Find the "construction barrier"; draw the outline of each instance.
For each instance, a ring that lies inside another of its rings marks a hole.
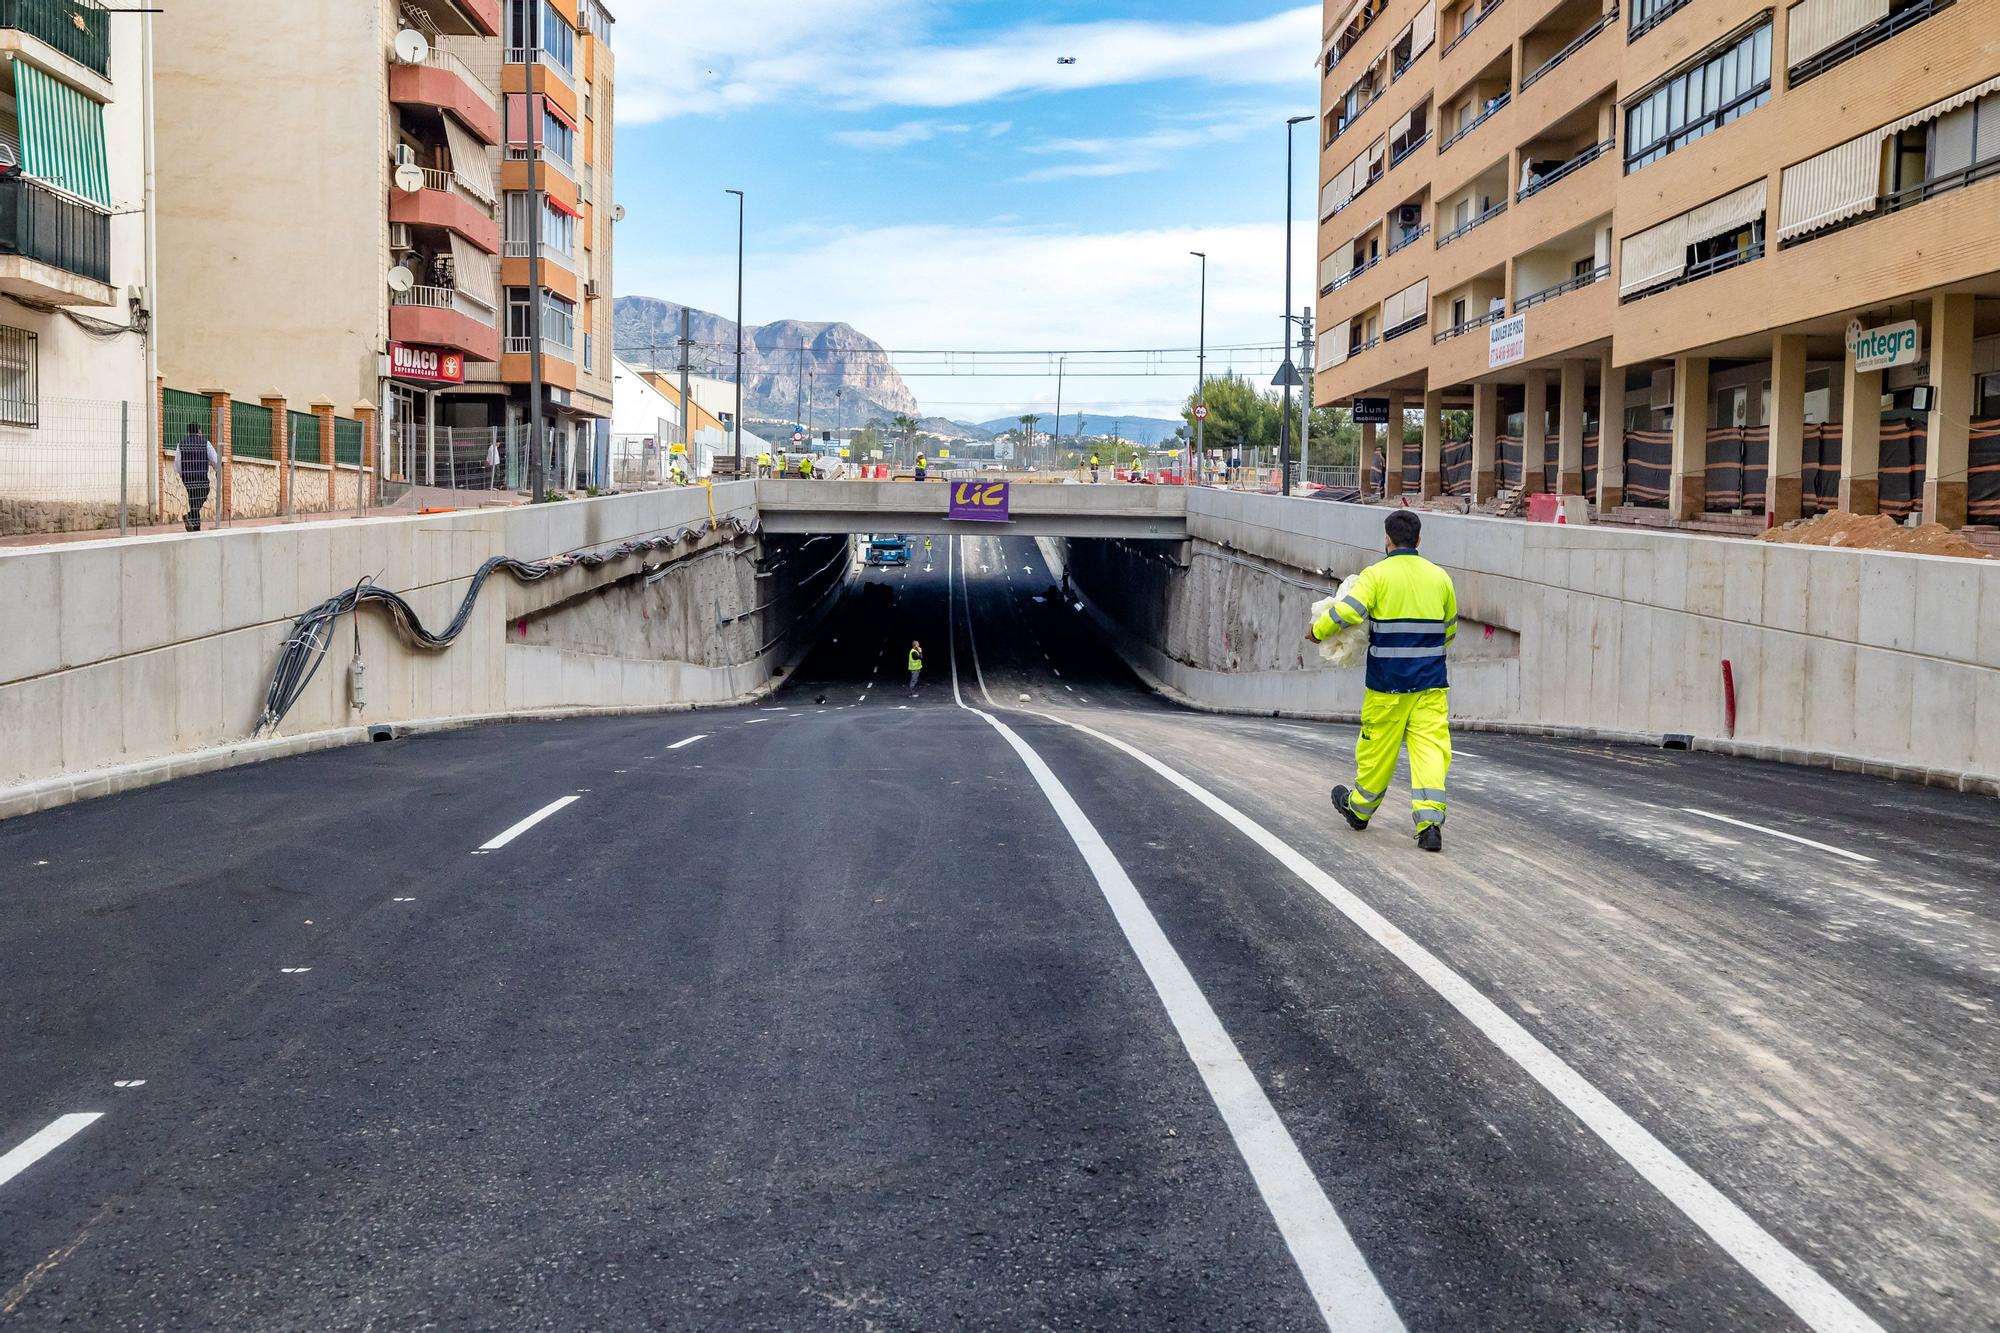
[[[1665,508],[1669,497],[1672,447],[1670,431],[1628,430],[1625,434],[1626,504],[1638,507]]]
[[[2000,418],[1972,421],[1968,448],[1968,517],[1970,521],[1982,523],[2000,523]]]

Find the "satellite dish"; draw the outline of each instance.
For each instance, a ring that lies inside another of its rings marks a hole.
[[[415,276],[409,268],[399,264],[389,269],[387,276],[387,282],[391,291],[398,293],[406,293],[415,286]]]
[[[406,64],[421,64],[427,60],[431,47],[423,33],[414,29],[406,28],[398,32],[394,40],[394,50],[397,61]]]
[[[420,192],[425,186],[425,177],[422,168],[412,163],[404,163],[397,167],[394,174],[394,183],[398,189],[408,193]]]
[[[612,216],[614,222],[621,222],[625,219],[626,213],[625,207],[621,204],[618,204],[613,207]]]

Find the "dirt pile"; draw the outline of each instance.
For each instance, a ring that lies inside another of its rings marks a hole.
[[[1975,559],[1988,559],[1989,555],[1950,529],[1936,523],[1927,523],[1913,529],[1904,527],[1886,515],[1863,516],[1836,510],[1761,533],[1756,540],[1780,543],[1896,551]]]

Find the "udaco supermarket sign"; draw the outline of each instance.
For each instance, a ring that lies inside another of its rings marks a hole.
[[[391,342],[389,350],[392,377],[434,383],[462,384],[464,378],[464,359],[461,353],[430,346]]]

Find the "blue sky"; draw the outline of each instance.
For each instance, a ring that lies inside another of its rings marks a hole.
[[[617,197],[628,211],[617,237],[616,288],[730,313],[735,301],[735,185],[750,193],[747,319],[845,319],[893,349],[1191,348],[1196,339],[1198,248],[1210,253],[1210,346],[1276,343],[1283,295],[1284,119],[1315,112],[1319,8],[1275,3],[929,3],[924,0],[852,0],[815,6],[777,0],[627,0],[615,5],[618,75]],[[927,376],[924,357],[898,357],[925,410],[970,420],[1054,403],[1053,359],[991,360],[980,378]],[[1170,416],[1193,379],[1191,358],[1123,359],[1120,375],[1079,373],[1092,358],[1073,358],[1064,408]],[[1311,300],[1314,126],[1299,127],[1294,307]],[[1223,351],[1210,364],[1271,373],[1268,356]]]

